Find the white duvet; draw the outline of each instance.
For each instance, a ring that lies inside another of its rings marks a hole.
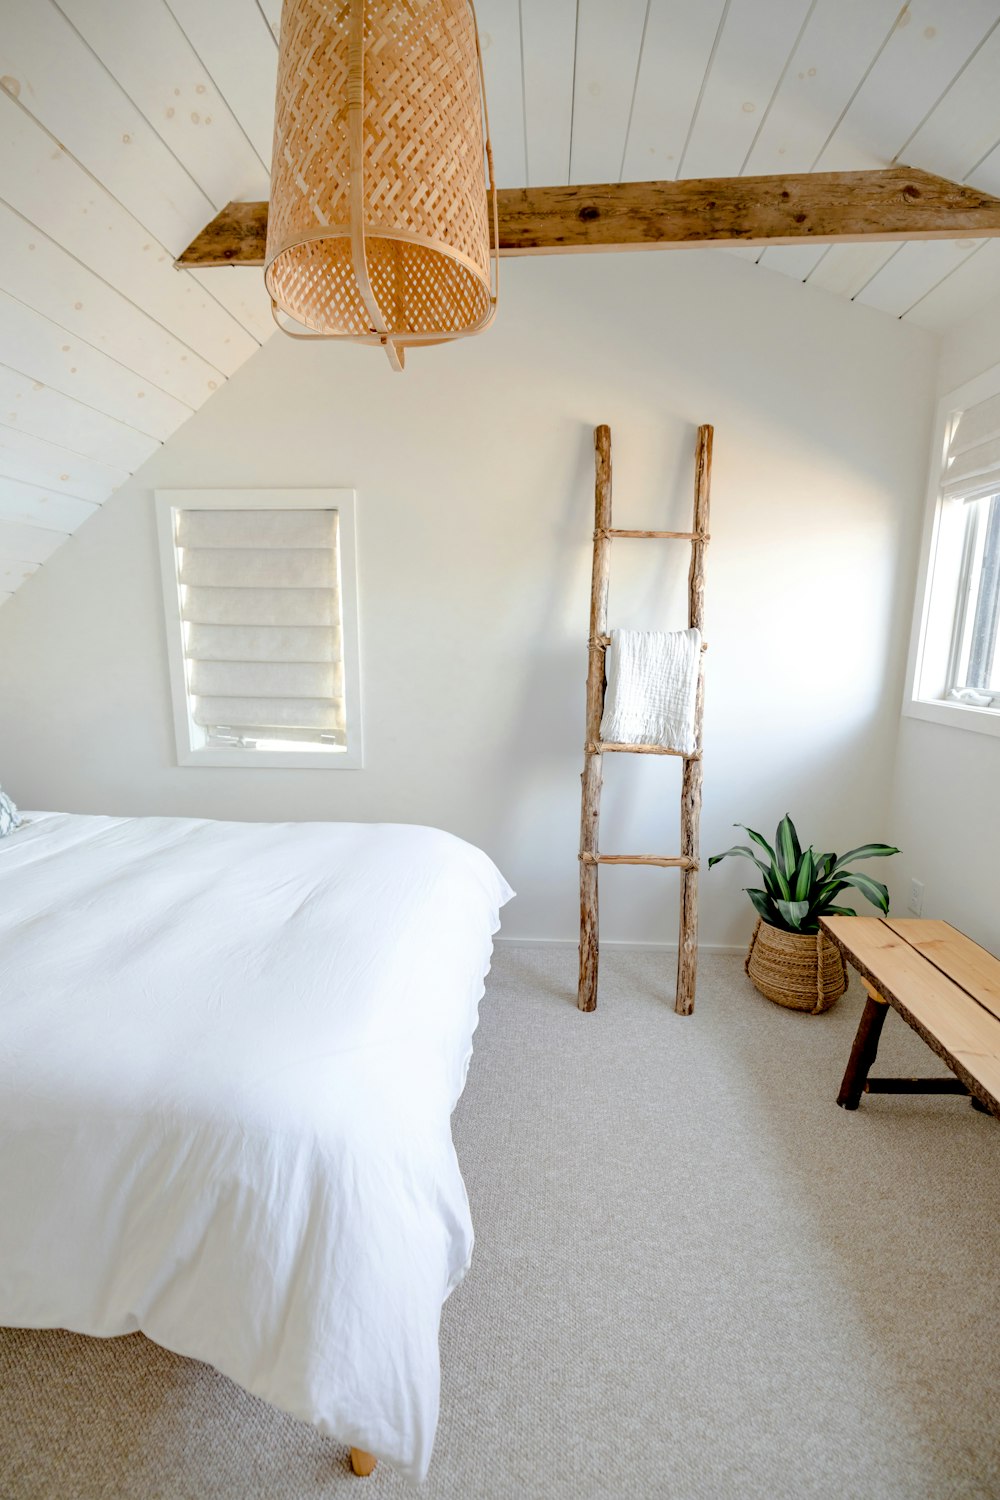
[[[0,845],[0,1324],[116,1335],[140,1330],[168,1349],[211,1363],[244,1387],[343,1442],[373,1452],[417,1479],[427,1471],[438,1414],[441,1304],[469,1266],[473,1232],[448,1120],[463,1087],[498,911],[512,891],[484,853],[443,832],[406,825],[260,824],[36,814]]]

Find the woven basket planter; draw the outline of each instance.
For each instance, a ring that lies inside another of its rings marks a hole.
[[[825,934],[798,934],[775,928],[758,917],[745,964],[746,972],[759,992],[772,1001],[786,1007],[818,1014],[830,1008],[847,988],[846,970],[840,952]]]

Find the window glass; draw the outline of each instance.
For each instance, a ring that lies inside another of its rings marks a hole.
[[[964,552],[959,580],[950,687],[951,695],[985,708],[1000,698],[1000,595],[1000,493],[965,502]]]

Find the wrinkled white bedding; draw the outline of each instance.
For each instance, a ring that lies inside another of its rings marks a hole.
[[[408,825],[268,824],[32,814],[0,849],[0,1325],[66,1328],[102,1337],[140,1330],[169,1349],[210,1363],[246,1388],[341,1441],[373,1452],[417,1479],[427,1471],[439,1408],[439,1310],[469,1265],[473,1232],[448,1120],[463,1086],[499,909],[513,893],[484,853],[441,831]]]

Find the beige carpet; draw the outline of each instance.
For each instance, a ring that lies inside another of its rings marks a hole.
[[[956,1098],[872,1097],[852,1116],[833,1104],[861,1001],[854,991],[823,1018],[784,1012],[755,995],[735,958],[704,957],[697,1015],[680,1020],[666,1004],[671,962],[653,953],[606,952],[599,1013],[584,1017],[574,1009],[575,955],[568,950],[499,949],[455,1132],[479,1236],[473,1271],[443,1313],[443,1416],[425,1500],[668,1496],[670,1500],[945,1500],[1000,1497],[1000,1261],[1000,1125]],[[207,1368],[164,1353],[139,1336],[103,1342],[58,1333],[0,1332],[0,1495],[5,1500],[371,1500],[414,1493],[383,1466],[366,1482],[346,1473],[346,1452],[249,1397]],[[939,1071],[936,1061],[894,1015],[886,1026],[882,1068]]]

